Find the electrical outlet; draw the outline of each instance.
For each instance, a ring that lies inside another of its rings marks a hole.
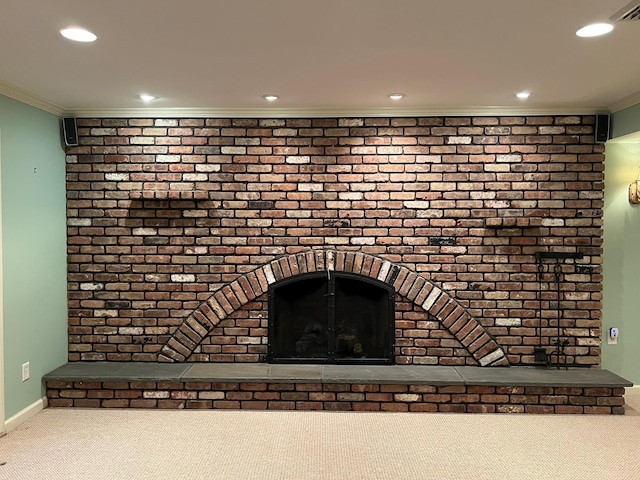
[[[30,379],[30,366],[29,362],[27,362],[22,365],[22,381],[24,382]]]
[[[607,344],[614,345],[618,343],[619,329],[615,327],[613,327],[608,330],[607,340]]]

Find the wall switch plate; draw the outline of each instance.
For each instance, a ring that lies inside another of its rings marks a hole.
[[[30,379],[30,366],[29,362],[27,362],[22,365],[22,381],[24,382]]]

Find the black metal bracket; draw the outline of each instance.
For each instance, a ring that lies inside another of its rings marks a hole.
[[[535,255],[538,262],[544,259],[582,259],[585,255],[581,252],[536,252]]]
[[[534,347],[534,363],[538,365],[543,365],[547,368],[549,368],[550,362],[550,356],[547,352],[546,348],[542,347]]]

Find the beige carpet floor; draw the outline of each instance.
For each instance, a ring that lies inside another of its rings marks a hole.
[[[225,479],[293,480],[298,479],[393,480],[428,479],[441,480],[614,479],[619,480],[640,479],[640,397],[628,397],[628,415],[617,416],[457,414],[242,411],[180,411],[47,409],[0,440],[0,479]]]

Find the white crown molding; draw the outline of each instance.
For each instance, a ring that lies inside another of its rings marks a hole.
[[[13,85],[0,81],[0,93],[12,98],[60,117],[99,118],[319,118],[388,117],[472,116],[530,116],[553,115],[591,115],[601,113],[608,113],[610,109],[603,107],[537,106],[486,106],[450,107],[442,106],[418,108],[387,107],[373,108],[205,108],[67,108],[62,107]],[[635,103],[640,102],[639,96]]]
[[[442,116],[529,116],[552,115],[591,115],[601,113],[607,113],[608,109],[604,107],[581,107],[551,106],[529,107],[493,106],[489,107],[438,107],[416,108],[391,108],[393,107],[352,109],[344,108],[323,109],[317,108],[154,108],[74,108],[65,110],[64,116],[84,118],[332,118],[339,117],[343,118],[362,117],[419,117]]]
[[[64,112],[63,108],[25,90],[0,80],[0,94],[9,97],[57,116],[62,116]]]
[[[639,91],[622,99],[609,107],[610,113],[615,113],[624,109],[640,104],[640,91]]]

